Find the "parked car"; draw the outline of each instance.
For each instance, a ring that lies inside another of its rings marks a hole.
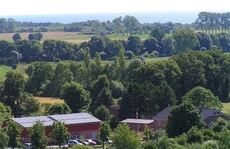
[[[67,142],[69,148],[70,147],[71,147],[75,145],[84,145],[76,140],[68,140],[68,144]]]
[[[88,145],[96,145],[96,142],[95,142],[90,139],[86,139],[84,140],[90,144]]]
[[[24,143],[23,146],[24,149],[28,149],[32,148],[32,143]]]
[[[89,145],[89,143],[84,140],[78,139],[76,139],[76,140],[84,145]]]
[[[101,140],[97,139],[92,139],[92,141],[96,142],[97,145],[101,145],[102,144]]]
[[[112,144],[112,140],[109,139],[109,140],[104,143],[108,144]]]

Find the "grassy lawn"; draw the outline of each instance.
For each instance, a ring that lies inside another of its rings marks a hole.
[[[2,81],[5,77],[6,73],[11,70],[12,70],[12,68],[8,66],[2,65],[0,65],[0,81]]]

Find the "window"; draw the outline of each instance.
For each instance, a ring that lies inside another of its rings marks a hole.
[[[94,132],[92,134],[92,139],[96,139],[97,138],[97,134],[98,133]]]

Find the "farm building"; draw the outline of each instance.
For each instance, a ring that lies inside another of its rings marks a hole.
[[[154,120],[148,119],[133,119],[130,118],[126,119],[122,121],[119,122],[122,123],[127,123],[130,127],[131,130],[140,131],[138,132],[143,132],[145,128],[145,124],[146,125],[151,129],[155,128],[154,127]]]
[[[92,139],[97,138],[97,135],[99,131],[100,122],[102,122],[100,120],[87,113],[75,113],[71,114],[63,114],[59,115],[41,116],[32,117],[14,118],[10,119],[14,121],[19,125],[20,125],[23,130],[21,134],[21,143],[30,142],[29,137],[29,133],[27,129],[34,125],[36,121],[40,121],[44,124],[46,134],[48,137],[51,131],[51,125],[56,121],[58,121],[65,122],[66,126],[67,127],[70,134],[70,139],[80,138],[78,137],[82,136],[85,138],[90,138]]]

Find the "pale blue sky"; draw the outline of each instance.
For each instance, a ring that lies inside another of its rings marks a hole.
[[[229,11],[229,1],[227,0],[168,0],[2,0],[1,3],[0,16],[9,15],[22,15],[45,14],[60,14],[83,13],[95,13],[116,12],[134,12],[167,11]]]

